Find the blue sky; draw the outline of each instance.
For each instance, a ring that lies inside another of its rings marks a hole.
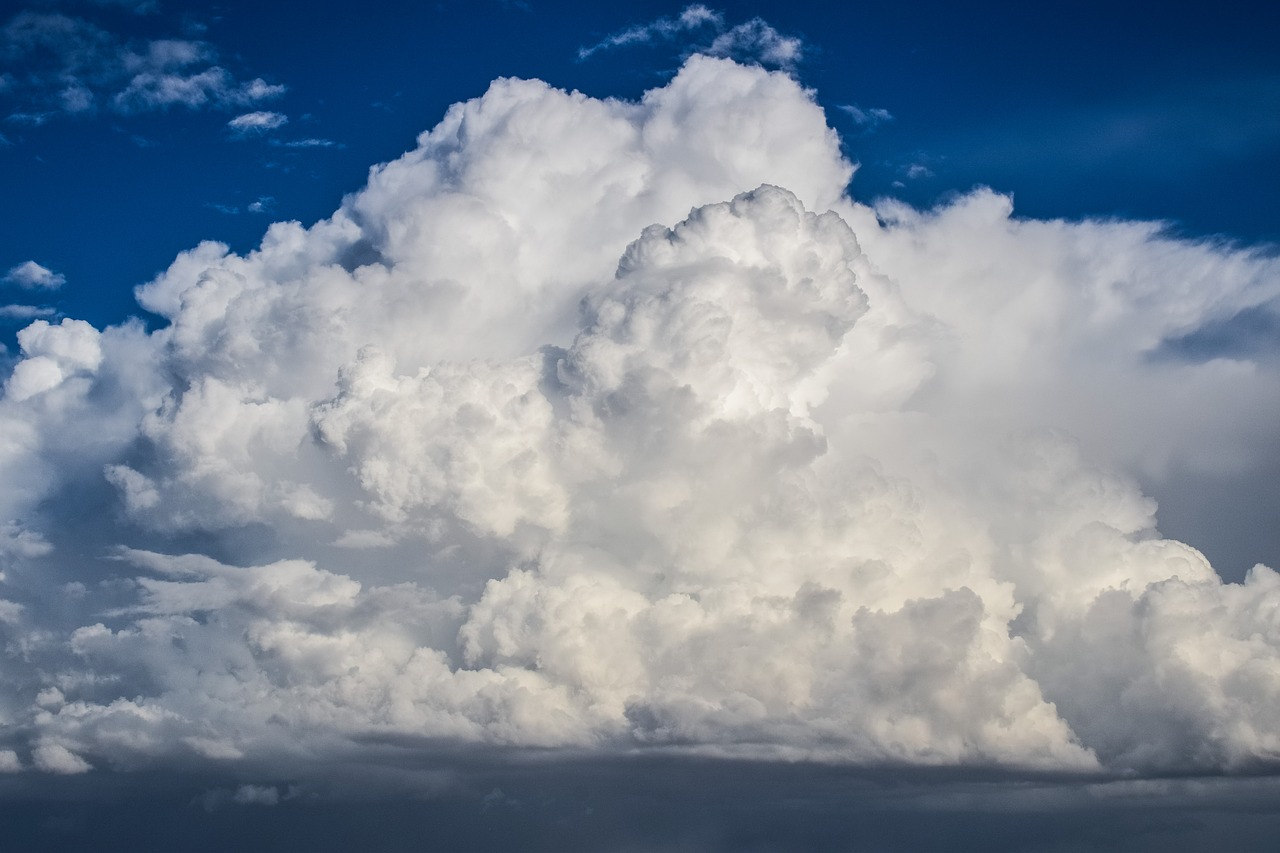
[[[0,13],[0,428],[0,822],[21,849],[685,850],[1262,850],[1276,835],[1280,747],[1280,219],[1280,65],[1274,13],[1251,4],[1003,2],[628,4],[494,0],[352,4],[35,0]]]

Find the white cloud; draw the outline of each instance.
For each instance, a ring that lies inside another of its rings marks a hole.
[[[894,118],[888,110],[881,108],[864,109],[854,105],[841,105],[837,108],[848,114],[856,124],[870,129],[893,120]]]
[[[669,40],[689,31],[695,31],[709,25],[719,31],[724,25],[723,15],[701,4],[688,5],[676,18],[663,17],[648,23],[627,28],[611,35],[594,45],[578,49],[578,58],[583,61],[599,51],[638,44],[646,44],[656,39]]]
[[[285,85],[268,83],[260,78],[256,78],[243,84],[228,97],[229,102],[237,104],[250,103],[277,98],[284,94],[288,90]]]
[[[103,359],[98,330],[82,320],[65,319],[56,327],[43,320],[37,320],[18,332],[17,336],[24,358],[14,368],[4,385],[5,395],[11,399],[20,401],[54,388],[69,376],[95,371]]]
[[[289,148],[335,147],[339,144],[331,140],[319,138],[303,138],[301,139],[289,140],[283,141],[275,139],[271,139],[271,144]]]
[[[137,296],[167,327],[32,323],[0,404],[1,541],[23,604],[0,628],[24,655],[1,658],[7,745],[45,771],[216,765],[259,780],[276,761],[322,776],[387,755],[368,743],[477,743],[601,753],[657,751],[870,764],[974,765],[1127,775],[1231,771],[1280,759],[1279,576],[1259,565],[1243,584],[1224,584],[1195,548],[1163,538],[1134,474],[1248,468],[1273,452],[1280,393],[1274,358],[1156,358],[1164,342],[1280,298],[1280,262],[1256,251],[1174,238],[1150,223],[1017,220],[1008,199],[982,189],[932,211],[858,205],[843,194],[852,171],[813,96],[785,74],[695,55],[669,84],[630,104],[505,79],[449,114],[321,223],[274,223],[258,249],[242,256],[209,242],[183,253]],[[284,799],[279,786],[248,785],[211,792],[205,806]]]
[[[582,61],[601,51],[661,41],[668,42],[711,28],[716,35],[711,42],[696,42],[691,51],[717,57],[728,57],[743,62],[756,62],[788,69],[793,68],[803,55],[803,44],[800,39],[783,35],[762,19],[755,18],[726,30],[725,15],[700,4],[687,6],[678,18],[662,17],[648,23],[630,27],[613,34],[592,46],[579,48],[578,59]]]
[[[800,39],[783,35],[759,17],[739,25],[717,36],[706,51],[709,55],[729,57],[741,61],[756,61],[782,68],[792,68],[802,59],[803,45]]]
[[[38,306],[19,304],[0,305],[0,319],[11,320],[28,320],[52,316],[56,313],[55,309],[45,306]]]
[[[66,281],[65,276],[54,272],[34,261],[30,260],[10,268],[3,279],[4,283],[13,284],[26,289],[36,289],[55,290],[61,287]]]
[[[268,111],[255,111],[237,116],[227,122],[227,126],[236,134],[242,136],[261,133],[281,127],[288,122],[288,117],[280,113]]]
[[[191,74],[151,70],[135,74],[125,89],[114,95],[113,104],[123,113],[165,108],[176,105],[195,109],[208,105],[244,106],[280,96],[285,90],[285,86],[265,84],[261,79],[238,85],[228,71],[217,66]]]

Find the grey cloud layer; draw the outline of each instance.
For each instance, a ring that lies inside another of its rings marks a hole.
[[[277,222],[248,256],[206,242],[138,291],[140,304],[170,321],[162,330],[32,322],[0,404],[3,537],[0,770],[75,774],[99,767],[226,766],[277,759],[327,772],[374,743],[475,743],[616,753],[636,750],[856,763],[974,764],[1089,772],[1219,771],[1272,765],[1280,748],[1280,577],[1260,564],[1243,584],[1223,584],[1197,550],[1157,534],[1155,509],[1130,476],[1176,463],[1218,470],[1249,465],[1266,453],[1279,399],[1274,359],[1156,359],[1164,341],[1276,301],[1280,264],[1256,253],[1169,238],[1148,224],[1015,221],[1006,198],[979,191],[933,213],[856,205],[842,194],[852,172],[813,97],[785,75],[694,56],[672,82],[636,103],[595,100],[528,81],[498,80],[483,97],[457,106],[402,159],[372,169],[368,184],[316,226]]]

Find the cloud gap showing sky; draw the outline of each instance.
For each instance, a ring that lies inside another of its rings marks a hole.
[[[201,810],[287,808],[369,777],[434,790],[439,755],[503,755],[497,777],[526,760],[649,760],[994,774],[995,778],[1162,784],[1171,777],[1274,776],[1280,756],[1280,578],[1262,553],[1246,575],[1227,583],[1196,547],[1161,535],[1159,508],[1138,481],[1235,474],[1274,465],[1280,408],[1280,259],[1265,250],[1176,236],[1156,222],[1019,219],[1008,196],[980,187],[931,210],[849,197],[856,169],[815,96],[790,73],[802,50],[759,19],[730,27],[720,13],[693,5],[677,16],[615,32],[579,56],[695,33],[711,37],[671,78],[634,101],[595,98],[533,80],[502,78],[443,117],[318,223],[274,222],[252,252],[204,241],[135,290],[138,305],[163,321],[99,326],[16,303],[1,309],[25,322],[0,400],[0,770],[6,784],[118,773],[215,780],[197,800]],[[274,84],[228,77],[201,42],[130,48],[76,31],[113,57],[110,76],[62,70],[106,110],[217,106],[233,138],[269,133],[289,119],[257,106]],[[62,276],[32,259],[9,270],[3,284],[28,294],[61,286]],[[847,107],[860,126],[889,121],[888,110]],[[41,109],[80,112],[64,88]]]

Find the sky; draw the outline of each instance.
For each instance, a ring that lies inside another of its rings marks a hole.
[[[0,636],[0,808],[16,849],[255,849],[512,850],[1251,850],[1275,837],[1280,734],[1280,233],[1272,202],[1280,176],[1280,65],[1273,20],[1251,4],[951,3],[850,4],[471,2],[336,5],[47,0],[0,14],[0,344]]]

